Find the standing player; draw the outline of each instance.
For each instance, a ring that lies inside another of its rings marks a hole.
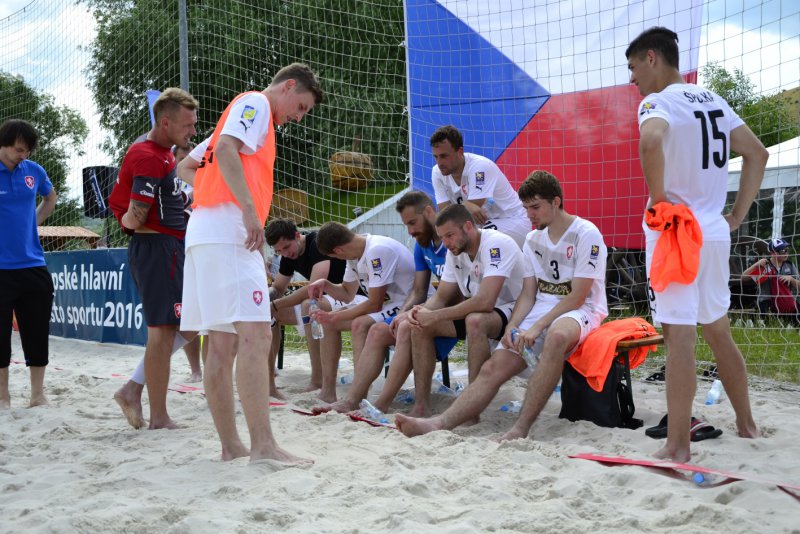
[[[468,209],[474,220],[480,227],[497,230],[513,238],[521,248],[530,227],[523,207],[508,180],[496,164],[487,158],[476,154],[464,152],[462,134],[453,126],[449,125],[438,128],[431,137],[430,141],[436,164],[432,170],[432,180],[439,211],[451,204],[462,204]]]
[[[186,275],[182,324],[186,328],[209,331],[209,351],[204,374],[204,384],[209,406],[222,445],[222,459],[226,461],[249,455],[251,460],[270,459],[288,463],[306,463],[279,447],[273,437],[269,417],[269,373],[265,351],[271,342],[271,318],[265,263],[261,250],[264,243],[264,226],[272,200],[275,152],[275,127],[293,121],[298,122],[324,97],[317,78],[307,65],[295,63],[280,70],[265,90],[238,95],[224,111],[211,138],[204,141],[181,164],[179,176],[195,186],[195,202],[187,233]],[[237,430],[233,386],[233,366],[235,358],[237,388],[250,434],[250,449],[243,444]]]
[[[266,242],[280,257],[279,272],[270,287],[270,299],[275,320],[272,327],[272,341],[269,360],[270,370],[270,391],[274,398],[285,399],[275,385],[275,363],[281,340],[281,325],[297,325],[298,329],[302,326],[304,330],[310,357],[311,369],[310,383],[305,391],[312,391],[322,388],[322,373],[320,359],[320,341],[312,338],[309,324],[307,320],[308,312],[308,286],[302,287],[288,295],[283,296],[296,271],[310,282],[325,278],[335,284],[341,283],[345,268],[345,261],[322,255],[316,244],[317,231],[302,236],[298,231],[295,223],[287,219],[273,219],[266,227]]]
[[[532,346],[539,361],[529,379],[524,403],[515,426],[500,439],[506,440],[527,437],[531,427],[549,398],[562,373],[564,362],[574,349],[608,315],[604,286],[606,249],[600,232],[592,223],[566,212],[563,207],[563,193],[556,177],[546,171],[534,171],[519,188],[519,196],[535,229],[527,236],[523,251],[525,264],[530,270],[525,278],[503,339],[504,348],[497,349],[482,367],[476,380],[469,385],[451,407],[438,417],[421,419],[397,415],[396,422],[401,431],[409,437],[441,429],[450,429],[478,417],[506,381],[525,370],[527,365],[520,353],[524,346]],[[521,336],[513,343],[510,331],[518,327]]]
[[[31,394],[29,407],[48,404],[43,385],[46,366],[49,362],[49,322],[54,294],[53,283],[46,266],[37,226],[43,223],[56,207],[57,195],[44,169],[27,158],[36,147],[39,135],[31,124],[23,120],[11,119],[0,125],[0,224],[4,228],[0,237],[0,410],[10,409],[9,374],[11,346],[12,316],[16,312],[25,360],[30,372]],[[43,198],[40,204],[36,205],[37,194]]]
[[[415,273],[413,257],[407,248],[395,240],[385,236],[354,233],[344,225],[336,222],[327,222],[320,228],[317,238],[317,245],[322,254],[347,261],[345,273],[341,284],[333,284],[327,280],[318,280],[309,286],[309,297],[320,299],[324,291],[334,299],[347,303],[354,299],[359,288],[368,297],[365,301],[349,308],[331,312],[329,301],[320,301],[321,311],[314,315],[324,328],[321,356],[322,366],[322,389],[319,397],[323,402],[332,403],[336,401],[336,375],[341,353],[341,331],[351,330],[354,365],[358,368],[360,355],[371,326],[397,315],[413,285]]]
[[[175,158],[171,150],[173,145],[185,146],[195,134],[198,103],[188,92],[170,87],[162,93],[153,105],[155,124],[149,133],[135,142],[125,155],[116,182],[109,198],[109,206],[125,232],[132,236],[128,248],[128,256],[131,273],[142,301],[148,334],[144,360],[144,369],[150,405],[150,429],[178,428],[168,415],[166,401],[169,380],[171,355],[195,336],[194,331],[183,336],[177,331],[181,320],[185,229],[184,200],[181,191],[182,185],[175,172]],[[131,425],[136,429],[144,425],[141,406],[142,378],[138,370],[132,379],[115,393],[114,397]]]
[[[663,27],[654,27],[645,31],[631,42],[625,53],[633,82],[644,97],[638,111],[640,130],[640,158],[649,193],[648,209],[661,202],[686,205],[701,226],[703,241],[697,278],[690,284],[671,283],[660,293],[650,293],[653,318],[662,324],[667,350],[666,381],[667,385],[668,435],[665,446],[656,453],[657,457],[682,462],[690,460],[690,433],[691,407],[696,389],[695,364],[696,324],[703,325],[703,335],[714,354],[722,381],[735,411],[738,432],[741,437],[756,437],[758,432],[751,413],[744,360],[732,337],[727,312],[730,304],[729,275],[730,233],[740,226],[760,187],[768,154],[760,141],[720,96],[706,89],[685,82],[679,72],[679,53],[676,33]],[[740,153],[743,158],[740,188],[731,212],[723,215],[727,190],[729,149]],[[660,233],[645,226],[648,277],[652,256]]]

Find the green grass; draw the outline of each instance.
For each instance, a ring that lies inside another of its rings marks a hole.
[[[360,191],[349,192],[326,188],[322,194],[309,195],[308,199],[309,207],[309,219],[304,225],[310,227],[319,226],[329,221],[334,221],[346,223],[356,218],[353,209],[359,207],[365,212],[406,188],[407,184],[400,182],[396,182],[373,187]]]

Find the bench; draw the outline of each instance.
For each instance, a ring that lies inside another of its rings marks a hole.
[[[656,345],[664,345],[664,336],[659,334],[639,339],[624,340],[617,343],[615,359],[623,366],[624,377],[628,388],[632,393],[632,387],[630,373],[630,361],[629,352],[633,349],[645,346]]]

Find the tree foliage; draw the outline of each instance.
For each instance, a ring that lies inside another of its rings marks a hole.
[[[787,102],[771,94],[758,94],[754,83],[739,69],[734,69],[732,74],[717,63],[711,63],[701,68],[700,72],[704,81],[703,85],[723,97],[737,114],[743,119],[765,146],[771,146],[798,136],[798,126],[792,115],[791,110]]]
[[[38,145],[31,158],[45,169],[59,197],[54,213],[50,216],[45,224],[74,225],[79,223],[81,215],[80,200],[68,197],[67,176],[69,170],[68,163],[70,155],[83,155],[83,143],[88,133],[87,125],[78,112],[68,107],[56,105],[52,96],[38,91],[30,86],[20,77],[0,72],[0,123],[8,119],[22,119],[31,123],[40,135]]]
[[[315,0],[187,0],[190,92],[201,102],[197,137],[209,135],[226,105],[241,91],[263,89],[281,67],[295,61],[307,62],[320,76],[326,100],[303,123],[284,126],[277,131],[278,152],[275,171],[276,189],[282,186],[299,187],[313,192],[327,181],[329,156],[337,150],[351,150],[355,139],[361,139],[361,151],[371,155],[380,181],[404,181],[407,170],[408,134],[404,111],[406,102],[403,9],[399,0],[330,0],[323,2]],[[147,89],[162,89],[179,84],[178,2],[158,0],[87,0],[99,25],[89,72],[102,125],[114,134],[106,142],[106,147],[119,158],[132,141],[150,126],[144,94]]]

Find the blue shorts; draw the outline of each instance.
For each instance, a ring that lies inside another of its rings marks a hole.
[[[452,337],[436,337],[434,340],[437,360],[442,361],[446,359],[451,351],[458,342],[460,338]],[[389,317],[384,320],[385,324],[390,325],[394,319],[394,317]]]

